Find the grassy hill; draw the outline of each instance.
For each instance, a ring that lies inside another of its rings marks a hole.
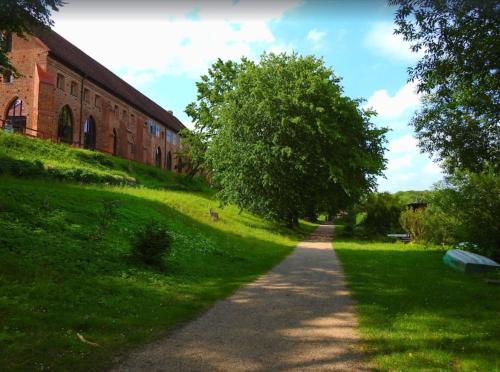
[[[167,172],[159,168],[97,152],[74,148],[64,145],[56,145],[48,141],[33,139],[0,131],[0,174],[10,174],[17,177],[47,179],[54,179],[80,183],[104,183],[114,185],[142,186],[152,188],[164,188],[182,190],[194,190],[199,191],[207,188],[200,179],[189,180],[181,174],[172,172]]]
[[[113,364],[115,359],[134,346],[160,336],[173,326],[190,319],[208,307],[217,299],[224,297],[279,262],[313,226],[304,223],[298,231],[291,231],[229,206],[219,211],[220,221],[210,221],[208,207],[218,209],[211,192],[200,180],[188,180],[184,176],[101,154],[0,132],[0,370],[101,370]],[[131,258],[131,240],[138,229],[152,219],[162,222],[173,236],[173,252],[165,261],[165,269],[158,270],[139,264]],[[78,334],[85,339],[97,345],[82,342]]]

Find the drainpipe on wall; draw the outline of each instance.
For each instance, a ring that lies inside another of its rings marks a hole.
[[[84,96],[83,98],[84,86],[84,82],[87,75],[82,75],[81,81],[81,85],[80,104],[80,110],[79,129],[79,147],[83,146],[82,145],[82,128],[83,122],[82,124],[83,116],[83,102]]]

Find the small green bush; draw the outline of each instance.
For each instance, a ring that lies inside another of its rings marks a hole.
[[[425,242],[429,240],[430,234],[429,227],[426,220],[426,209],[418,209],[414,210],[410,208],[408,208],[402,212],[400,216],[399,221],[405,232],[409,234],[412,240],[416,242]]]
[[[359,224],[366,229],[367,234],[372,236],[383,235],[390,233],[396,233],[402,230],[398,219],[403,208],[401,203],[397,197],[386,192],[381,193],[373,193],[368,196],[360,208],[366,213],[366,218]]]
[[[171,236],[163,225],[156,221],[152,221],[148,223],[137,232],[133,240],[133,256],[137,259],[146,264],[154,266],[161,266],[163,256],[170,253],[171,249]]]

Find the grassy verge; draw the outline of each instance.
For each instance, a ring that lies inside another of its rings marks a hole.
[[[0,131],[0,175],[5,174],[17,177],[58,180],[88,184],[93,183],[101,183],[113,185],[143,186],[148,188],[185,190],[196,191],[207,190],[206,186],[201,179],[190,179],[181,174],[173,172],[167,172],[159,168],[97,152],[72,147],[65,145],[56,145],[48,141],[30,138],[20,135]]]
[[[367,242],[339,237],[334,239],[334,247],[344,268],[349,286],[356,300],[361,332],[368,356],[378,370],[404,371],[423,370],[496,371],[500,368],[500,287],[484,283],[481,277],[465,275],[446,267],[442,262],[443,251],[437,247],[426,247],[411,244]]]
[[[64,370],[89,371],[106,369],[131,348],[160,336],[179,323],[191,319],[219,299],[228,295],[242,285],[268,270],[286,256],[296,243],[315,227],[305,223],[296,231],[291,231],[231,207],[219,211],[210,191],[200,180],[190,180],[180,175],[101,154],[0,132],[0,370]],[[136,263],[131,256],[131,240],[137,230],[152,219],[159,221],[167,227],[173,238],[172,254],[165,259],[163,271]],[[208,212],[209,207],[216,209],[220,216],[219,221],[211,221]],[[96,345],[82,342],[78,334]]]

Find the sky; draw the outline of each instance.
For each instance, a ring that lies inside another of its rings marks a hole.
[[[144,0],[140,1],[86,0],[66,0],[66,5],[53,15],[56,31],[78,47],[166,109],[171,110],[187,127],[193,127],[190,119],[184,112],[185,106],[196,99],[196,82],[217,58],[238,60],[243,56],[256,60],[264,52],[291,52],[322,57],[327,65],[341,78],[345,94],[353,98],[365,98],[365,108],[371,107],[379,114],[373,120],[376,125],[390,128],[385,156],[388,161],[384,177],[378,178],[378,191],[422,190],[431,188],[433,184],[442,179],[442,169],[426,154],[420,153],[412,128],[408,124],[414,112],[419,108],[420,98],[415,89],[415,83],[409,82],[407,71],[421,56],[410,51],[409,44],[393,33],[395,8],[377,0],[240,0],[200,1]]]

